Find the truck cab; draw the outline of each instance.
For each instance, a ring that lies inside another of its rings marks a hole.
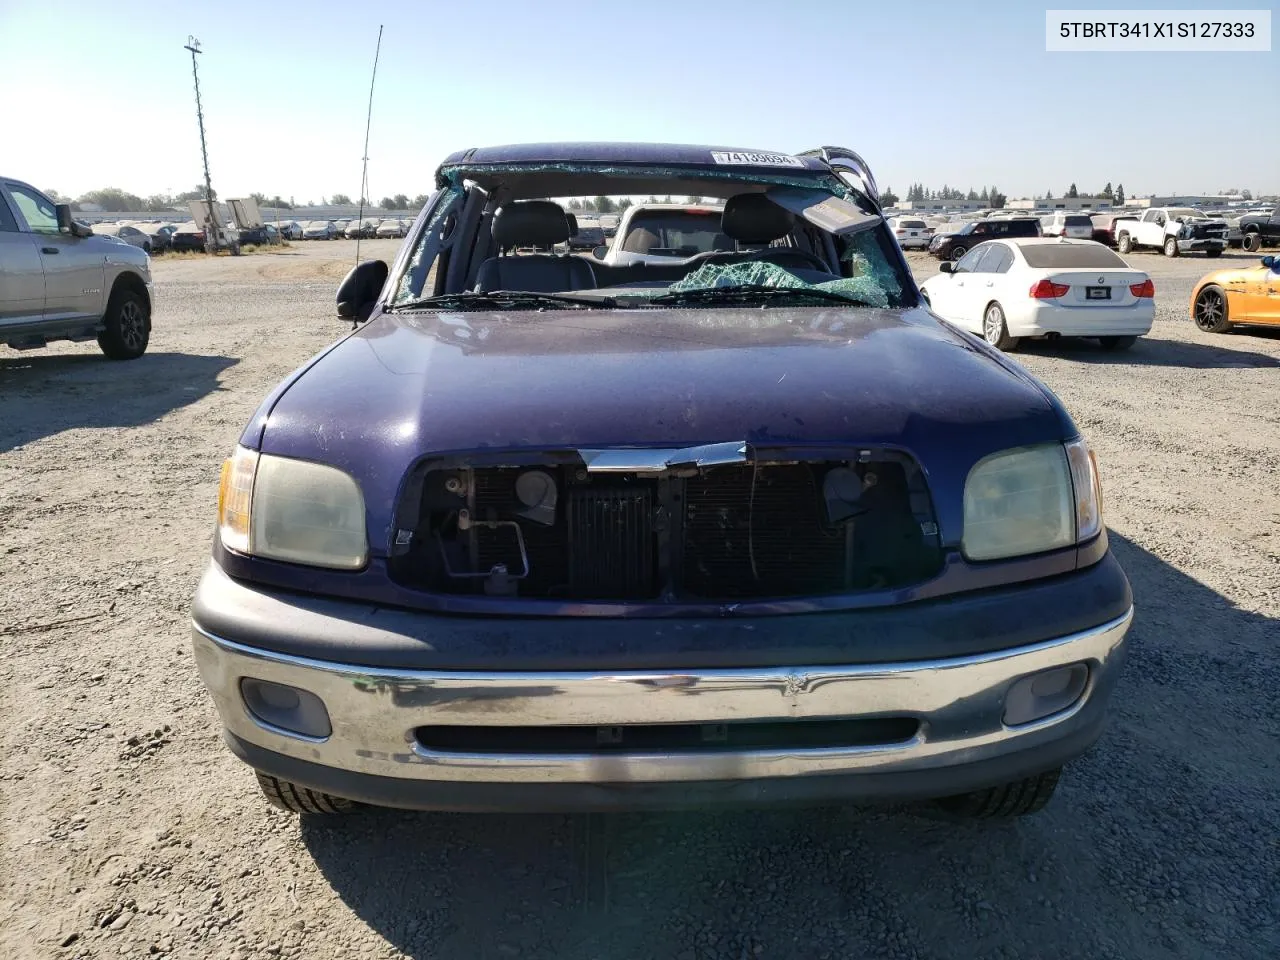
[[[1119,252],[1125,254],[1142,247],[1160,250],[1168,257],[1175,257],[1185,253],[1200,252],[1211,258],[1220,256],[1227,245],[1228,226],[1225,220],[1206,217],[1202,212],[1191,208],[1165,208],[1149,208],[1138,218],[1115,219],[1113,226]]]
[[[58,204],[27,183],[0,176],[0,343],[15,349],[36,349],[60,339],[79,341],[96,339],[105,356],[112,359],[134,359],[146,351],[151,324],[152,285],[149,254],[115,237],[94,234],[88,225],[72,220],[70,205]]]

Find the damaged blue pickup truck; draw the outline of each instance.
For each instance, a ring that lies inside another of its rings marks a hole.
[[[1108,547],[1096,461],[1060,401],[1020,366],[929,313],[882,214],[872,172],[854,152],[831,146],[796,155],[694,146],[570,143],[470,149],[450,156],[395,263],[361,262],[340,286],[336,311],[356,328],[295,371],[264,400],[223,469],[213,556],[193,603],[193,651],[233,752],[253,769],[268,800],[291,811],[334,814],[367,804],[428,810],[588,810],[931,799],[960,814],[991,817],[1031,814],[1049,802],[1064,764],[1089,749],[1101,732],[1132,616],[1131,588]],[[613,239],[646,257],[622,266],[569,250],[569,210],[602,195],[620,204],[654,192],[703,198]]]

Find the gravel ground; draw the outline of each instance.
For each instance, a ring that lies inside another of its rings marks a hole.
[[[1185,317],[1193,279],[1228,260],[1131,258],[1156,278],[1156,329],[1129,354],[1105,354],[1090,344],[1034,345],[1015,356],[1063,396],[1101,461],[1113,546],[1133,582],[1139,613],[1110,728],[1094,752],[1071,767],[1048,810],[1020,823],[958,824],[910,810],[797,810],[609,816],[456,816],[375,812],[336,823],[304,822],[266,807],[249,773],[224,748],[188,650],[187,604],[208,551],[218,466],[269,386],[345,329],[332,313],[333,287],[352,260],[354,243],[304,244],[275,255],[157,262],[157,314],[150,353],[135,364],[108,364],[90,343],[31,353],[0,352],[0,816],[0,957],[309,957],[805,958],[906,957],[1274,958],[1279,954],[1277,672],[1280,556],[1280,331],[1201,336]],[[372,241],[364,250],[389,256],[397,243]],[[910,257],[921,278],[935,269],[925,256]]]

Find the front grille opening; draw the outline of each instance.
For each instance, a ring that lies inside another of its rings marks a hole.
[[[392,577],[407,586],[436,592],[563,600],[640,602],[729,601],[826,595],[916,584],[939,572],[943,560],[931,502],[921,469],[910,458],[892,451],[864,451],[856,461],[770,462],[721,465],[674,475],[598,474],[552,461],[519,466],[426,469],[402,514],[390,568]]]
[[[660,751],[687,753],[715,753],[762,749],[796,749],[849,748],[901,744],[917,736],[919,720],[909,717],[883,717],[877,718],[760,721],[693,724],[654,724],[607,726],[477,726],[443,725],[418,727],[415,732],[417,742],[425,749],[444,753],[539,754],[583,754],[640,753]]]

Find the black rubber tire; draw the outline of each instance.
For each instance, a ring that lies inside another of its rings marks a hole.
[[[1002,307],[997,303],[992,302],[984,309],[983,322],[983,337],[990,345],[1003,352],[1009,352],[1017,349],[1019,338],[1010,336],[1008,330]],[[999,326],[998,332],[994,332],[988,329],[990,319],[993,312],[998,316]]]
[[[1251,231],[1246,233],[1242,237],[1241,246],[1244,251],[1252,253],[1260,250],[1262,246],[1261,233],[1257,231]]]
[[[1107,336],[1099,337],[1099,342],[1102,349],[1109,352],[1116,351],[1122,351],[1130,349],[1136,342],[1138,337],[1130,335],[1128,336]]]
[[[98,345],[106,357],[112,360],[131,360],[142,356],[148,346],[151,327],[150,310],[145,299],[135,291],[120,288],[112,294],[103,318],[104,328],[97,338]]]
[[[986,819],[1018,817],[1033,814],[1043,809],[1052,797],[1061,775],[1061,767],[1023,780],[938,800],[939,805],[949,813],[963,817]]]
[[[1203,332],[1217,334],[1228,332],[1232,325],[1229,315],[1229,306],[1224,289],[1216,284],[1210,284],[1202,289],[1196,296],[1193,306],[1192,315],[1193,323]],[[1216,310],[1212,307],[1216,299]]]
[[[1205,251],[1206,257],[1211,258],[1216,258],[1221,256],[1223,250],[1217,249],[1209,249]]]
[[[1131,252],[1133,248],[1133,244],[1131,236],[1127,233],[1122,233],[1118,239],[1117,248],[1119,253],[1123,254],[1127,254]]]
[[[1163,251],[1165,256],[1170,258],[1174,258],[1178,256],[1180,251],[1178,250],[1176,238],[1170,237],[1165,240],[1163,247]]]
[[[265,798],[271,805],[288,812],[303,814],[321,814],[326,815],[353,813],[359,806],[356,802],[312,790],[289,781],[276,778],[255,770],[258,784]]]
[[[955,246],[950,251],[947,258],[952,261],[957,261],[963,257],[968,250],[962,246]]]

